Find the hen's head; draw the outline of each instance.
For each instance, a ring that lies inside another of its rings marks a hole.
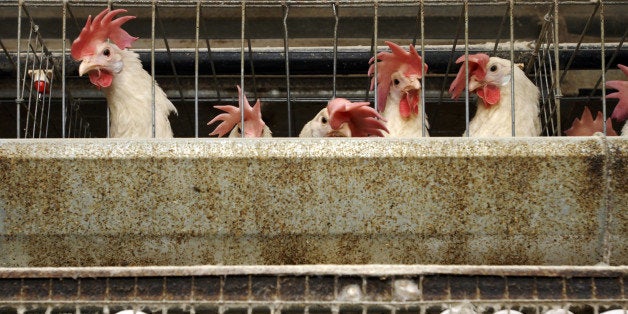
[[[588,107],[585,106],[583,113],[580,119],[575,118],[572,124],[571,128],[565,131],[566,136],[592,136],[595,132],[604,132],[604,121],[602,112],[598,112],[595,120],[594,120],[591,112]],[[610,119],[606,119],[607,135],[610,136],[617,136],[617,133],[613,130],[612,125]]]
[[[389,132],[384,123],[384,119],[376,110],[371,107],[369,102],[359,102],[353,103],[346,99],[342,98],[337,98],[330,101],[327,106],[330,127],[334,130],[340,129],[346,125],[350,131],[349,136],[355,137],[384,136],[383,131]]]
[[[82,61],[79,67],[79,76],[88,73],[91,82],[98,87],[109,87],[113,79],[113,74],[121,71],[123,66],[122,57],[120,54],[121,50],[129,47],[138,38],[131,36],[120,26],[136,16],[125,16],[112,20],[117,14],[127,12],[126,10],[122,9],[113,10],[105,9],[92,20],[90,14],[84,27],[79,35],[74,41],[72,45],[71,52],[72,57],[78,61]]]
[[[259,99],[252,108],[246,97],[242,92],[239,86],[237,86],[238,91],[239,104],[241,100],[244,108],[244,137],[251,138],[262,137],[262,135],[265,125],[262,119],[261,110],[261,104]],[[241,137],[242,132],[241,121],[241,112],[240,108],[233,106],[228,105],[224,106],[214,106],[214,108],[219,109],[226,112],[218,115],[215,118],[208,122],[208,125],[212,124],[218,121],[223,121],[208,135],[217,135],[221,137],[228,133],[237,126],[236,137]]]
[[[400,113],[405,119],[412,114],[418,114],[419,103],[420,99],[422,73],[428,70],[427,64],[423,63],[421,56],[419,55],[413,45],[409,45],[409,51],[404,50],[403,48],[394,43],[386,41],[392,52],[381,52],[377,54],[377,78],[374,77],[375,67],[375,59],[371,57],[368,75],[373,77],[371,81],[371,90],[373,90],[377,81],[378,87],[378,110],[383,113],[389,93],[398,93],[400,100]]]
[[[327,106],[326,108],[321,109],[313,119],[307,123],[303,130],[299,136],[302,137],[351,137],[351,131],[349,127],[346,123],[342,123],[336,126],[336,128],[332,128],[330,120],[329,112]]]
[[[606,81],[606,86],[610,88],[616,89],[619,91],[610,94],[605,97],[610,98],[614,98],[619,99],[619,101],[610,117],[616,120],[621,121],[628,119],[628,81]],[[618,66],[624,74],[628,77],[628,67],[620,64]]]
[[[491,57],[482,53],[472,55],[469,55],[468,61],[469,69],[469,92],[475,92],[483,101],[486,106],[491,106],[497,104],[500,100],[500,88],[508,84],[511,79],[511,61],[496,57]],[[465,88],[465,67],[464,65],[465,57],[463,54],[455,63],[463,63],[456,77],[450,86],[449,91],[453,99],[457,99]]]

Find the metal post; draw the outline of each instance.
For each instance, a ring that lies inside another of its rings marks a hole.
[[[286,4],[284,4],[284,14],[283,18],[284,34],[284,45],[285,59],[286,79],[287,97],[288,119],[288,136],[291,137],[292,135],[292,117],[291,102],[290,81],[289,58],[289,46],[288,39],[289,41],[288,32],[287,19],[289,12],[289,6]]]
[[[421,68],[421,113],[422,119],[421,123],[422,127],[422,137],[425,137],[427,128],[425,122],[427,118],[425,108],[425,69],[423,64],[420,64]],[[424,29],[425,27],[424,20],[425,16],[424,11],[424,1],[422,0],[420,2],[420,16],[421,38],[421,55],[423,59],[423,63],[427,63],[425,59],[424,41],[425,35]]]
[[[469,89],[468,91],[469,83],[469,40],[468,36],[469,32],[468,2],[468,0],[464,0],[464,25],[465,31],[464,29],[465,41],[465,64],[464,62],[465,70],[465,111],[466,133],[466,137],[470,137],[470,133],[469,126],[470,122],[469,95]]]
[[[373,38],[374,70],[374,78],[375,82],[374,87],[374,109],[379,112],[378,93],[378,62],[377,57],[378,51],[377,46],[378,48],[378,4],[376,0],[374,2],[374,23]]]
[[[333,51],[333,83],[332,98],[336,98],[337,88],[336,84],[337,74],[337,61],[338,39],[337,33],[338,29],[338,24],[339,20],[337,3],[332,4],[332,6],[333,11],[335,20],[334,28]]]
[[[557,118],[557,136],[562,136],[561,117],[560,105],[561,101],[562,94],[560,82],[561,77],[560,72],[559,45],[559,37],[558,26],[559,20],[558,16],[559,12],[559,7],[558,0],[554,0],[554,42],[555,76],[555,89],[554,94],[556,110]]]
[[[156,83],[155,78],[155,33],[156,11],[156,2],[157,1],[153,0],[151,9],[151,52],[151,72],[152,82],[151,86],[152,100],[152,137],[155,138],[156,136],[156,109],[155,86]]]
[[[244,96],[244,88],[245,90],[244,81],[244,49],[245,33],[245,29],[246,13],[245,15],[246,7],[246,0],[242,0],[241,5],[241,44],[240,75],[240,80],[241,92],[243,96]],[[239,105],[241,116],[241,137],[243,138],[245,137],[244,132],[244,98],[245,97],[239,97]]]
[[[201,2],[202,1],[198,0],[196,9],[195,40],[195,63],[194,67],[195,74],[195,78],[194,82],[195,86],[195,129],[195,138],[199,138],[199,121],[198,117],[199,111],[199,42],[200,20],[200,14]]]
[[[21,24],[22,0],[18,1],[18,9],[17,32],[17,46],[16,63],[17,67],[16,78],[16,138],[20,138],[20,110],[21,104],[23,100],[22,97],[20,82],[21,64],[20,57],[21,59]]]
[[[67,112],[66,103],[66,62],[65,58],[66,52],[66,36],[67,26],[66,22],[67,12],[67,0],[64,0],[63,4],[62,13],[63,18],[62,19],[62,56],[61,60],[62,64],[62,70],[61,68],[62,74],[62,105],[62,138],[66,138],[66,116]]]
[[[510,24],[510,46],[511,80],[511,96],[511,133],[512,137],[516,137],[515,110],[515,76],[514,43],[514,0],[510,0],[509,4]]]

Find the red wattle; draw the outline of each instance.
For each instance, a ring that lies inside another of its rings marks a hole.
[[[91,82],[99,88],[105,87],[109,87],[111,84],[113,79],[113,75],[107,71],[101,70],[95,70],[89,72],[89,77]]]
[[[487,85],[477,90],[477,94],[484,102],[487,107],[489,107],[496,104],[500,101],[500,89],[497,87],[493,85]]]
[[[405,97],[401,99],[399,105],[399,109],[400,113],[403,118],[408,118],[410,115],[411,110],[410,105],[407,99]]]

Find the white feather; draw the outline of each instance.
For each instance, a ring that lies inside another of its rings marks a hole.
[[[143,69],[137,54],[129,50],[118,50],[122,57],[123,67],[119,73],[115,73],[113,81],[109,87],[103,88],[110,111],[110,136],[114,138],[152,138],[152,77]],[[173,134],[168,118],[173,111],[176,115],[177,110],[160,87],[156,83],[155,88],[155,138],[171,138]]]
[[[511,84],[508,79],[508,83],[500,85],[500,101],[488,109],[484,104],[482,99],[478,98],[477,111],[474,117],[470,122],[469,127],[471,137],[512,137],[511,98]],[[539,116],[539,89],[525,75],[521,69],[515,66],[515,73],[514,77],[515,81],[515,133],[517,137],[527,137],[540,135],[541,131],[541,124]],[[492,56],[489,61],[489,65],[498,61],[510,69],[510,61]]]

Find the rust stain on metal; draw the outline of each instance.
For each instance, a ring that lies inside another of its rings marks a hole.
[[[601,170],[608,157],[603,141],[597,138],[581,139],[535,139],[521,140],[469,139],[391,140],[320,139],[304,140],[112,141],[8,141],[0,143],[0,180],[7,183],[0,190],[0,244],[7,253],[0,258],[0,266],[53,266],[239,264],[393,263],[412,264],[558,264],[583,265],[599,263],[600,225],[596,214],[605,204],[603,187],[608,177]],[[628,263],[628,254],[621,244],[626,239],[625,210],[620,210],[626,197],[626,143],[620,139],[609,146],[613,187],[611,231],[614,263]]]

